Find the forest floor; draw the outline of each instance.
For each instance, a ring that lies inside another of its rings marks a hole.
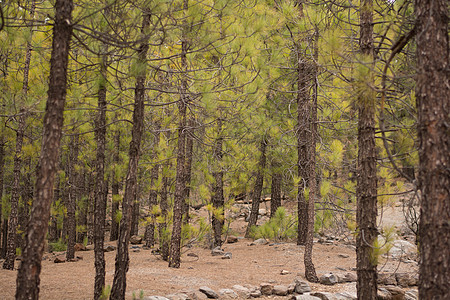
[[[181,268],[177,269],[168,268],[168,264],[151,251],[140,249],[138,253],[130,249],[130,266],[127,275],[127,299],[132,299],[134,294],[138,299],[142,290],[145,296],[158,295],[162,296],[186,290],[197,290],[201,286],[207,286],[216,291],[223,288],[231,288],[234,284],[259,286],[263,282],[287,285],[294,282],[294,278],[304,278],[303,252],[305,248],[294,243],[271,243],[264,245],[249,245],[253,240],[240,238],[237,243],[223,245],[224,251],[232,253],[232,259],[223,259],[219,256],[212,256],[210,250],[200,247],[183,249]],[[40,292],[40,299],[92,299],[95,273],[94,264],[94,251],[75,252],[81,258],[78,262],[53,263],[55,254],[45,253],[42,265]],[[326,243],[314,242],[313,258],[318,276],[330,272],[337,273],[354,272],[356,265],[356,254],[352,241],[334,241]],[[0,299],[14,299],[16,276],[18,272],[0,269]],[[381,264],[384,272],[417,272],[417,263],[383,258]],[[311,283],[312,291],[333,292],[356,292],[356,283],[346,283],[329,286]],[[391,224],[401,224],[403,216],[400,206],[393,206],[383,213],[385,220]],[[115,251],[105,253],[106,261],[106,285],[113,285]],[[243,236],[246,224],[244,220],[238,219],[231,223],[231,228],[239,236]],[[287,299],[287,297],[271,297],[271,299]],[[107,245],[115,245],[115,242],[108,242]],[[283,270],[287,271],[285,275],[281,275]]]

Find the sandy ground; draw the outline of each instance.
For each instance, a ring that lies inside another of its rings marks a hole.
[[[303,278],[304,271],[303,260],[304,247],[291,243],[274,243],[266,245],[256,245],[250,246],[251,240],[240,238],[238,242],[233,244],[224,244],[225,252],[232,252],[232,259],[223,259],[217,256],[212,256],[210,250],[199,247],[184,249],[181,267],[177,269],[168,268],[168,264],[157,255],[148,250],[141,250],[137,252],[130,251],[130,266],[127,276],[127,299],[132,299],[134,295],[139,296],[142,290],[145,296],[156,295],[165,295],[189,289],[197,289],[201,286],[207,286],[217,291],[222,288],[230,288],[234,285],[258,285],[263,282],[269,282],[277,284],[290,284],[298,277]],[[92,299],[95,273],[94,266],[94,251],[75,252],[82,260],[57,264],[52,261],[53,255],[47,253],[43,255],[48,258],[42,262],[40,293],[40,299]],[[354,246],[347,243],[337,241],[332,244],[315,243],[313,259],[318,276],[328,272],[341,273],[352,270],[356,266],[355,259],[356,255]],[[0,269],[0,299],[14,299],[15,283],[17,272]],[[402,263],[392,260],[382,262],[384,272],[411,272],[417,270],[417,263]],[[355,283],[329,285],[311,284],[313,291],[327,291],[331,292],[356,291]],[[105,255],[107,264],[106,285],[112,285],[114,269],[115,252],[107,252]],[[245,224],[241,221],[233,224],[234,230],[241,231]],[[281,275],[282,270],[289,271],[287,275]],[[187,255],[191,252],[199,257]],[[116,245],[109,242],[105,244]],[[386,213],[385,218],[390,216]]]

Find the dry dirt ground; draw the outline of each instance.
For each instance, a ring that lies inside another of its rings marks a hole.
[[[264,282],[269,282],[277,284],[289,284],[294,282],[294,278],[303,278],[304,271],[303,260],[304,247],[291,243],[285,243],[250,246],[251,240],[240,238],[238,242],[233,244],[224,244],[225,252],[232,252],[232,259],[222,259],[218,256],[212,256],[210,250],[199,247],[184,249],[181,267],[177,269],[168,268],[168,264],[157,255],[148,250],[141,250],[137,252],[130,251],[130,266],[127,276],[127,299],[132,299],[134,295],[139,296],[142,290],[145,296],[158,295],[162,296],[190,289],[197,289],[201,286],[207,286],[217,291],[222,288],[230,288],[234,285],[258,285]],[[42,262],[42,268],[40,290],[40,299],[92,299],[94,283],[94,251],[75,252],[83,259],[77,262],[55,263],[49,260],[54,256],[47,253],[43,254],[47,259]],[[352,270],[355,266],[355,251],[353,246],[343,242],[337,242],[327,245],[315,242],[313,258],[318,276],[328,272],[341,273]],[[15,283],[17,272],[0,269],[0,299],[14,299]],[[418,267],[415,263],[401,263],[397,260],[383,261],[383,271],[390,272],[412,272]],[[349,283],[330,286],[311,284],[313,291],[327,291],[331,292],[356,291],[355,283]],[[106,284],[111,286],[113,281],[115,252],[105,252],[107,265]],[[234,230],[242,233],[242,229],[245,224],[239,221],[233,224]],[[282,270],[289,271],[287,275],[281,275]],[[199,257],[187,256],[192,252]],[[116,245],[109,242],[107,244]]]

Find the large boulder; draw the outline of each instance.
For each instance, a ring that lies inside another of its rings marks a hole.
[[[210,288],[206,286],[203,286],[199,288],[200,291],[205,294],[208,298],[213,299],[219,299],[219,295],[213,290]]]

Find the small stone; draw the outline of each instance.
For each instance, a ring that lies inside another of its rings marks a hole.
[[[64,263],[66,262],[66,258],[62,256],[58,256],[54,259],[54,263]]]
[[[116,247],[112,245],[109,245],[104,248],[104,252],[111,252],[116,250]]]
[[[220,256],[224,255],[224,252],[219,246],[213,249],[212,250],[211,252],[212,256]]]
[[[235,285],[231,288],[240,296],[238,297],[245,299],[250,297],[250,289],[247,288],[240,285]]]
[[[316,296],[306,295],[294,295],[289,299],[294,300],[321,300],[321,298],[315,297]]]
[[[199,256],[197,254],[193,253],[188,253],[187,256],[192,257],[198,258]]]
[[[328,273],[323,275],[320,278],[320,283],[326,285],[333,285],[339,282],[337,276],[332,273]]]
[[[200,291],[205,294],[208,298],[213,299],[218,299],[219,297],[219,296],[215,291],[210,288],[206,286],[203,286],[199,288],[199,292]]]
[[[141,244],[142,242],[142,237],[141,237],[137,235],[133,235],[130,239],[130,243],[133,245]]]
[[[349,272],[347,273],[345,273],[343,277],[343,282],[356,282],[357,280],[357,275],[353,273]]]
[[[230,244],[238,242],[238,238],[235,236],[228,236],[227,241],[227,243],[231,243]]]
[[[232,257],[232,253],[231,252],[227,252],[223,254],[222,259],[231,259]]]
[[[191,299],[187,294],[181,293],[178,293],[174,294],[166,295],[166,298],[170,300],[191,300]]]
[[[136,253],[140,252],[140,249],[133,249],[133,252],[138,252]]]
[[[260,210],[259,208],[258,214],[262,216],[265,216],[267,214],[267,210],[263,208],[261,208]]]
[[[295,292],[299,294],[303,294],[309,292],[311,292],[311,288],[308,282],[297,279],[295,279]]]
[[[291,283],[290,285],[289,283],[288,290],[288,294],[293,294],[295,290],[295,285],[296,287],[295,283]]]
[[[282,275],[287,275],[291,273],[287,270],[283,270],[279,273]]]
[[[288,293],[288,287],[283,285],[274,285],[272,293],[275,295],[282,296],[286,296]]]
[[[345,254],[338,254],[338,257],[341,258],[349,258],[349,255]]]
[[[86,251],[86,246],[84,244],[80,243],[76,243],[74,246],[74,251]]]
[[[261,283],[260,286],[261,293],[264,295],[272,295],[273,289],[273,284],[269,283],[265,282],[267,283]]]
[[[396,273],[395,276],[397,284],[402,287],[417,286],[418,282],[418,279],[414,277],[411,273]]]
[[[416,290],[408,290],[410,291],[406,291],[405,296],[405,300],[417,300],[418,298],[418,291]]]
[[[391,300],[392,298],[392,296],[390,292],[384,288],[378,288],[377,295],[377,299],[380,300]]]
[[[148,297],[144,297],[144,300],[171,300],[167,298],[162,296],[150,296]]]
[[[334,294],[334,297],[339,300],[356,300],[357,298],[356,292],[355,294],[353,294],[346,292],[340,292],[342,293],[338,293]]]
[[[377,280],[378,284],[385,285],[397,285],[397,282],[396,277],[394,273],[380,273],[382,272],[378,273],[378,278]]]
[[[261,238],[259,239],[258,239],[254,241],[250,244],[250,246],[255,245],[264,245],[268,244],[268,241],[266,239],[262,238]]]
[[[262,294],[260,290],[259,289],[255,289],[250,292],[250,296],[254,298],[258,298],[262,296]]]
[[[396,286],[385,286],[385,289],[389,291],[392,296],[392,299],[395,300],[404,300],[405,296],[405,291],[402,289]]]
[[[230,289],[222,289],[218,291],[220,292],[219,293],[220,299],[238,299],[239,297],[237,293],[234,290]]]

